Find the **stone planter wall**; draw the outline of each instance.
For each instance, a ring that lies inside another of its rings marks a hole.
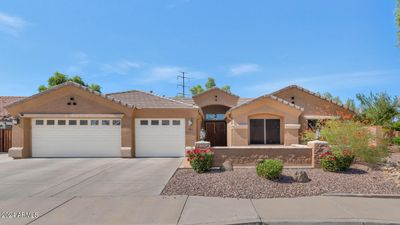
[[[299,146],[250,146],[228,147],[213,147],[214,151],[214,166],[221,166],[224,161],[229,160],[232,162],[233,166],[255,166],[258,160],[263,159],[279,159],[283,161],[285,166],[297,166],[301,167],[306,166],[312,166],[312,148],[307,146]]]

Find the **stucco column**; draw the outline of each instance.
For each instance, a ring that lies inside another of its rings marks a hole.
[[[131,117],[124,116],[122,119],[121,124],[121,157],[126,158],[130,158],[134,157],[134,150],[133,135],[134,119]]]
[[[329,150],[329,147],[328,142],[324,141],[314,140],[316,141],[311,141],[307,143],[308,146],[312,148],[312,164],[314,168],[320,168],[319,158],[320,154],[324,152]]]
[[[31,156],[31,119],[29,118],[22,118],[19,124],[13,126],[12,133],[12,147],[9,149],[8,154],[11,157],[15,159],[32,157]]]
[[[299,144],[299,130],[301,125],[299,124],[285,124],[284,129],[284,145],[288,146],[294,144]]]

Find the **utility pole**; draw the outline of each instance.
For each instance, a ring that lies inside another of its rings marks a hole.
[[[185,76],[187,73],[182,71],[181,74],[183,75],[179,75],[178,74],[177,79],[182,79],[182,83],[178,83],[178,87],[182,87],[182,92],[178,93],[178,97],[180,94],[182,97],[186,97],[186,90],[187,86],[186,83],[186,79],[190,79],[189,77]]]

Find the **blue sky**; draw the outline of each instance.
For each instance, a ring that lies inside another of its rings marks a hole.
[[[190,85],[204,84],[208,76],[214,77],[218,85],[230,84],[233,93],[246,97],[253,97],[268,93],[291,84],[297,84],[314,91],[324,92],[328,91],[345,99],[358,93],[385,91],[393,95],[400,95],[400,49],[396,45],[396,29],[394,21],[395,1],[370,0],[300,1],[179,0],[83,1],[68,0],[48,1],[26,1],[12,0],[0,2],[0,95],[30,95],[36,93],[38,85],[46,83],[48,77],[57,71],[71,75],[81,75],[88,83],[99,83],[103,88],[103,93],[135,89],[155,92],[160,95],[175,96],[178,91],[176,77],[180,71],[186,71],[191,78]]]

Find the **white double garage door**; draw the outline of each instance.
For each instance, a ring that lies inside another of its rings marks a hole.
[[[32,157],[121,157],[121,119],[95,118],[34,118],[32,121]],[[135,141],[136,157],[180,157],[184,155],[185,141],[185,119],[175,119],[153,118],[151,119],[135,119]]]

